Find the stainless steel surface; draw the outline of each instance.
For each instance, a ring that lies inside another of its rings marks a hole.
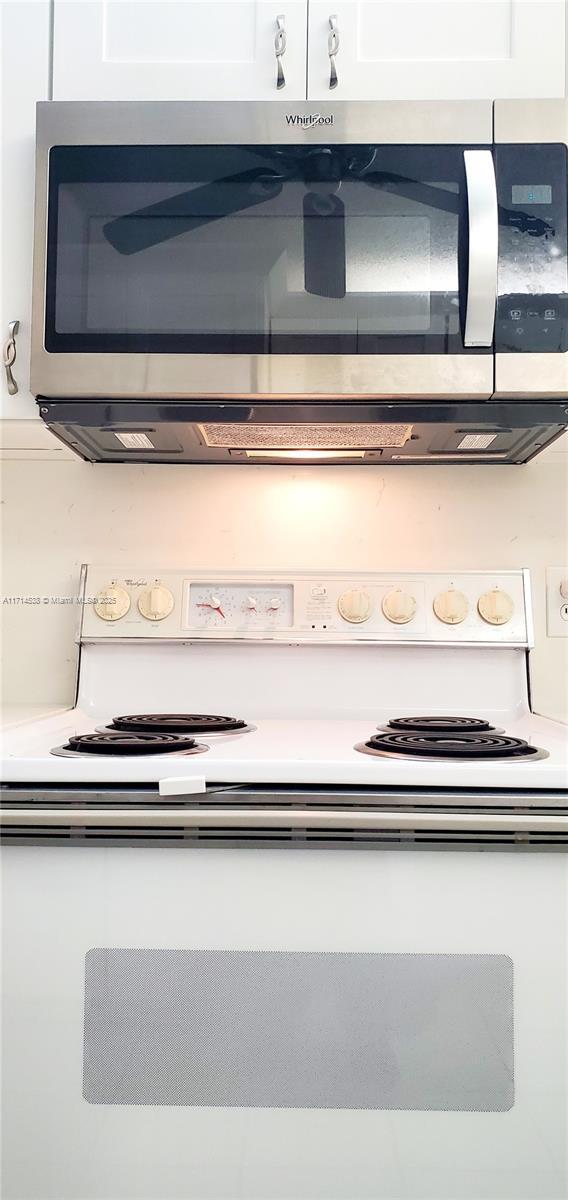
[[[347,397],[354,400],[361,397],[424,399],[489,399],[493,391],[493,359],[491,355],[284,355],[229,355],[185,354],[66,354],[46,353],[43,345],[43,292],[34,296],[35,311],[32,354],[31,385],[35,395],[65,397],[139,399],[145,398],[166,399],[255,397],[277,402],[292,397],[299,399]]]
[[[197,102],[99,101],[93,102],[46,102],[37,104],[37,131],[40,166],[45,167],[49,148],[54,145],[112,145],[129,144],[136,129],[136,144],[163,145],[190,144],[220,145],[227,144],[287,144],[310,145],[319,140],[323,127],[326,144],[352,142],[412,145],[463,144],[492,145],[492,103],[488,101],[454,101],[401,102],[397,101],[317,103],[317,116],[334,118],[332,124],[309,126],[304,120],[312,107],[305,100],[292,103],[238,102]],[[298,125],[289,123],[288,117],[299,118]]]
[[[492,344],[497,300],[498,242],[498,211],[496,179],[492,153],[488,150],[465,150],[464,157],[468,201],[469,245],[468,276],[464,344],[469,347],[488,347]]]
[[[494,103],[494,139],[496,143],[563,143],[568,145],[568,99],[545,100],[541,99],[499,100]]]
[[[129,144],[134,128],[138,144],[313,144],[322,136],[318,123],[307,122],[306,104],[157,102],[53,102],[38,105],[31,373],[31,387],[36,395],[65,397],[168,398],[251,396],[274,399],[336,396],[488,399],[493,392],[493,361],[491,356],[445,355],[195,355],[174,354],[48,354],[44,348],[48,155],[52,145],[98,145]],[[318,105],[317,116],[333,118],[333,124],[325,124],[326,143],[367,142],[382,144],[492,144],[492,104],[487,101],[464,101],[449,105],[444,102],[379,102]]]
[[[282,62],[282,58],[286,50],[286,41],[285,18],[285,14],[281,14],[276,17],[277,30],[274,43],[277,66],[277,81],[276,85],[278,90],[284,88],[285,84],[285,77]]]
[[[44,809],[37,807],[28,809],[4,809],[0,811],[0,825],[8,826],[153,827],[251,829],[376,830],[405,830],[530,833],[535,832],[568,834],[568,816],[518,813],[471,813],[364,811],[359,810],[345,811],[314,809],[260,809],[256,808],[220,809],[199,808],[113,809]]]
[[[330,15],[329,20],[328,47],[328,52],[330,63],[330,77],[329,88],[332,89],[336,88],[338,84],[338,79],[335,59],[339,49],[340,42],[337,15]]]
[[[18,392],[18,385],[13,373],[12,369],[15,363],[17,355],[16,339],[19,329],[19,321],[15,320],[10,322],[8,326],[8,337],[5,344],[3,354],[3,362],[6,378],[7,391],[9,395],[16,395]]]
[[[503,353],[495,355],[495,398],[528,398],[556,399],[568,398],[568,352],[562,353]]]

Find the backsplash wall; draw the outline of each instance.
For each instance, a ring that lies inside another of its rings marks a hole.
[[[554,448],[526,467],[428,468],[292,467],[91,466],[76,460],[62,462],[17,460],[4,463],[4,521],[3,594],[42,597],[40,604],[4,604],[4,703],[71,704],[74,690],[76,606],[64,600],[75,595],[81,562],[87,561],[153,569],[181,566],[209,569],[333,569],[352,570],[531,568],[537,644],[530,658],[534,709],[546,715],[568,720],[568,640],[546,637],[545,568],[566,562],[568,539],[568,454]],[[43,602],[43,598],[63,597],[63,602]]]

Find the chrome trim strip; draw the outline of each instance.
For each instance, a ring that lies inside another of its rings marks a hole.
[[[491,150],[465,150],[464,157],[468,205],[469,245],[469,259],[464,344],[469,347],[488,347],[492,345],[497,298],[498,244],[498,215],[497,192],[494,163]]]
[[[143,827],[207,829],[275,829],[400,830],[486,832],[490,831],[568,833],[568,816],[558,816],[518,813],[507,814],[490,812],[476,813],[345,811],[313,809],[228,809],[182,808],[162,809],[99,810],[31,809],[5,809],[0,812],[0,825],[26,827]]]
[[[314,785],[307,796],[302,785],[221,784],[209,783],[203,796],[203,803],[254,808],[322,805],[349,812],[353,808],[393,811],[407,811],[418,806],[438,810],[455,809],[475,812],[482,808],[514,810],[530,813],[534,808],[547,816],[546,810],[558,809],[568,817],[568,792],[564,789],[507,789],[449,788],[441,792],[436,788],[385,788]],[[49,809],[55,805],[75,806],[85,810],[91,805],[120,807],[124,810],[131,806],[162,805],[167,808],[171,798],[161,798],[155,783],[138,784],[73,784],[71,788],[63,784],[4,784],[0,789],[0,805],[18,812],[17,806]]]
[[[526,645],[529,650],[535,647],[535,636],[533,606],[531,582],[531,574],[529,568],[522,568],[524,603],[525,624],[526,632]]]

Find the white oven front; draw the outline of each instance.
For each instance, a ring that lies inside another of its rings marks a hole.
[[[435,848],[293,848],[294,831],[283,846],[111,845],[80,841],[6,845],[3,858],[3,1118],[4,1200],[396,1200],[566,1200],[567,1006],[566,1002],[568,861],[566,855],[535,850]]]

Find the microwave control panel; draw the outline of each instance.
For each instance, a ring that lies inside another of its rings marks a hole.
[[[561,353],[568,350],[568,174],[567,169],[568,147],[558,144],[526,145],[497,145],[494,150],[498,196],[499,250],[497,315],[495,337],[497,352]]]
[[[81,640],[86,642],[119,640],[172,641],[280,641],[286,643],[406,643],[528,646],[533,643],[528,572],[522,570],[490,572],[421,572],[333,573],[193,572],[189,570],[133,570],[90,566],[83,569],[81,592]]]

